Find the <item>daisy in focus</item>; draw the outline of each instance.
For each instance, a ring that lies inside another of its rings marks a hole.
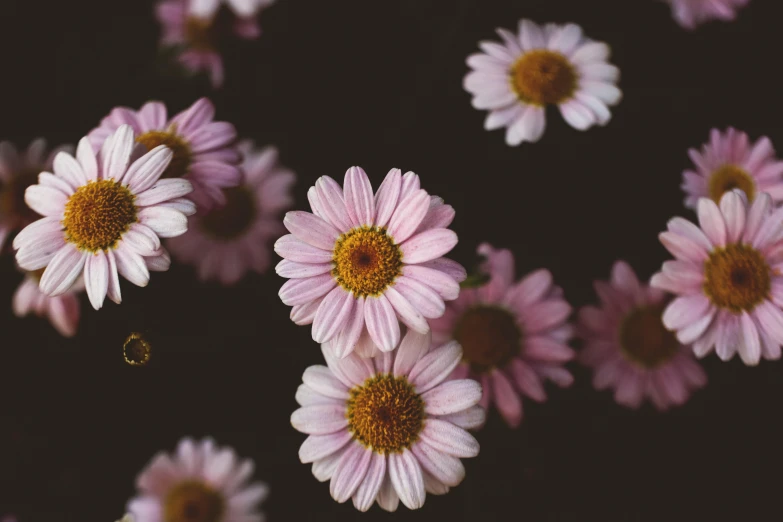
[[[84,288],[83,282],[79,279],[67,292],[55,297],[49,297],[40,290],[39,284],[43,269],[32,272],[27,272],[24,279],[14,294],[12,300],[12,308],[14,315],[21,318],[31,314],[48,318],[54,328],[64,337],[72,337],[76,334],[80,317],[80,306],[78,295]]]
[[[228,122],[214,121],[215,108],[207,98],[201,98],[190,107],[169,119],[165,105],[159,102],[148,102],[137,111],[126,107],[118,107],[102,120],[100,126],[90,132],[88,137],[95,151],[99,151],[106,138],[124,124],[130,125],[135,133],[135,141],[150,150],[160,145],[166,145],[174,154],[162,178],[180,178],[188,180],[193,185],[193,191],[187,198],[196,203],[199,211],[206,211],[226,203],[224,189],[238,186],[241,181],[241,173],[238,166],[240,156],[234,145],[236,134],[234,126]]]
[[[295,180],[295,174],[279,164],[277,150],[272,147],[258,149],[248,139],[237,146],[243,157],[244,182],[241,186],[225,189],[227,205],[191,219],[188,232],[179,237],[168,240],[167,244],[173,255],[181,261],[195,265],[202,281],[216,279],[225,285],[235,284],[250,270],[262,273],[269,267],[271,249],[268,243],[285,232],[278,214],[292,205],[293,199],[290,190]]]
[[[127,509],[137,522],[261,522],[264,516],[257,507],[268,496],[268,487],[261,482],[247,483],[254,471],[254,462],[248,459],[239,460],[234,449],[217,447],[212,439],[208,438],[198,442],[186,437],[179,442],[175,455],[159,452],[138,476],[136,482],[139,495],[129,501]]]
[[[702,146],[701,152],[691,148],[688,152],[696,170],[686,170],[683,174],[682,188],[686,193],[685,206],[695,209],[699,198],[708,197],[718,204],[723,194],[736,188],[742,190],[751,203],[760,192],[768,193],[776,205],[783,201],[783,162],[777,159],[771,142],[766,136],[751,144],[746,133],[730,128],[724,132],[714,129],[710,132],[710,141]]]
[[[731,21],[735,19],[737,11],[748,4],[750,0],[665,0],[671,5],[672,15],[678,24],[685,29],[693,30],[699,25],[711,20]]]
[[[487,259],[480,270],[490,276],[489,282],[479,288],[463,288],[458,299],[448,304],[444,316],[431,322],[434,343],[438,345],[455,339],[463,348],[462,360],[451,377],[455,379],[471,378],[481,383],[483,391],[481,405],[487,409],[493,402],[509,426],[517,428],[523,417],[522,395],[541,403],[545,401],[544,380],[551,380],[564,388],[573,382],[572,376],[562,365],[574,358],[574,353],[567,344],[572,335],[572,327],[566,322],[572,308],[562,297],[562,291],[552,284],[552,274],[546,270],[535,271],[515,283],[515,264],[513,254],[507,249],[497,250],[487,244],[482,244],[477,251]]]
[[[423,507],[427,493],[444,494],[463,481],[465,470],[459,459],[478,456],[479,444],[466,430],[484,423],[485,411],[477,405],[481,396],[481,385],[469,379],[447,381],[448,376],[461,360],[461,348],[454,342],[430,350],[431,336],[409,330],[396,351],[382,353],[371,359],[352,354],[342,359],[333,358],[330,350],[323,348],[327,366],[310,366],[304,374],[295,398],[301,407],[291,415],[293,428],[309,435],[298,451],[302,463],[313,463],[312,473],[321,483],[330,480],[331,496],[340,504],[351,498],[357,510],[366,511],[376,502],[386,511],[395,511],[400,501],[411,510]]]
[[[579,330],[585,344],[579,355],[580,361],[594,369],[593,383],[596,389],[614,388],[615,401],[631,408],[639,408],[646,397],[661,411],[686,402],[692,391],[705,386],[707,381],[706,373],[695,360],[690,349],[682,345],[662,323],[662,316],[667,300],[665,293],[640,282],[629,265],[622,261],[617,261],[612,268],[610,282],[598,281],[594,283],[601,307],[585,306],[579,312]]]
[[[28,188],[25,195],[26,204],[44,217],[29,225],[18,234],[13,242],[17,262],[22,269],[30,271],[45,269],[38,288],[47,296],[54,297],[65,294],[82,274],[89,300],[95,309],[100,309],[106,296],[117,304],[121,302],[118,273],[137,286],[146,286],[149,280],[149,270],[168,269],[169,257],[160,244],[160,238],[180,235],[187,230],[187,216],[195,211],[193,203],[180,199],[193,189],[185,179],[160,179],[172,160],[173,152],[162,144],[131,162],[135,134],[130,126],[122,125],[106,139],[97,158],[88,139],[84,137],[79,143],[75,157],[62,151],[54,159],[54,173],[40,173],[39,183]]]
[[[33,141],[24,152],[20,152],[9,142],[0,142],[0,253],[11,234],[17,232],[41,216],[28,207],[24,199],[26,189],[37,182],[39,173],[51,170],[54,157],[61,151],[73,151],[73,146],[61,146],[47,153],[46,141],[40,138]]]
[[[574,24],[540,26],[529,20],[522,19],[517,34],[504,29],[496,30],[503,41],[499,43],[486,41],[479,44],[483,52],[468,56],[467,63],[473,70],[464,78],[464,88],[473,95],[473,108],[490,111],[484,123],[487,131],[506,127],[506,143],[513,147],[525,141],[537,142],[543,134],[546,121],[545,112],[547,105],[556,105],[567,123],[577,130],[585,130],[595,125],[606,125],[612,117],[608,108],[621,100],[621,92],[616,84],[619,78],[619,69],[607,62],[610,52],[609,45],[584,38],[581,27]]]
[[[714,349],[722,361],[730,360],[737,351],[744,364],[755,365],[762,359],[780,359],[783,340],[783,276],[781,272],[783,257],[783,229],[780,225],[783,214],[783,209],[774,209],[770,195],[758,194],[751,205],[742,191],[736,189],[723,195],[718,206],[712,199],[702,198],[697,202],[699,226],[677,216],[668,222],[668,231],[659,235],[660,241],[677,260],[664,262],[662,270],[651,278],[651,285],[679,296],[666,307],[662,321],[669,330],[676,331],[678,340],[684,344],[692,344],[696,357],[702,357]]]
[[[234,12],[231,29],[223,23],[228,17],[219,16],[220,0],[164,0],[156,5],[156,18],[162,27],[161,46],[180,48],[177,58],[182,66],[193,73],[206,72],[214,89],[218,89],[223,85],[224,79],[223,59],[220,53],[220,40],[223,34],[232,32],[240,38],[248,40],[257,39],[262,33],[256,16],[261,9],[272,4],[274,0],[225,0]]]
[[[466,271],[458,264],[442,257],[457,244],[457,235],[447,228],[455,217],[453,208],[420,188],[420,178],[411,171],[402,176],[400,169],[392,169],[374,195],[367,174],[360,167],[352,167],[346,173],[343,187],[330,177],[323,175],[307,193],[313,213],[294,211],[286,213],[284,224],[291,233],[276,240],[275,251],[284,259],[275,267],[278,275],[290,279],[281,288],[279,294],[284,304],[292,306],[291,317],[296,324],[312,324],[312,336],[317,343],[328,343],[328,348],[336,357],[344,357],[356,349],[362,356],[373,356],[376,352],[393,350],[400,342],[400,322],[421,334],[429,331],[428,319],[439,317],[446,311],[444,301],[456,299]]]

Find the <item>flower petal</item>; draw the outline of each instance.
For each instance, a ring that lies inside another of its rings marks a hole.
[[[390,351],[397,347],[400,340],[400,331],[399,324],[394,309],[388,299],[383,295],[377,296],[367,296],[365,302],[365,318],[369,334],[375,344],[383,351]]]
[[[435,449],[458,458],[466,458],[478,456],[479,451],[479,444],[475,438],[465,430],[445,421],[433,418],[429,418],[424,421],[424,427],[420,434],[420,438]]]
[[[375,196],[375,202],[376,214],[374,222],[377,227],[385,227],[390,219],[396,207],[401,192],[402,184],[401,169],[391,169],[378,189]]]
[[[92,305],[95,310],[99,310],[102,306],[108,291],[109,279],[109,265],[105,253],[101,251],[87,256],[84,271],[84,281],[87,294]]]
[[[451,250],[457,244],[458,240],[456,233],[448,229],[432,229],[413,236],[400,246],[403,254],[403,262],[407,264],[416,264],[426,262],[442,256]]]
[[[455,340],[444,345],[429,352],[414,365],[409,375],[409,381],[415,386],[420,394],[425,392],[435,387],[446,379],[460,362],[462,355],[462,348]]]
[[[50,297],[58,296],[66,292],[75,282],[83,272],[87,254],[79,250],[72,244],[67,244],[59,249],[48,264],[40,280],[40,288],[43,293]]]
[[[344,195],[346,208],[354,226],[372,225],[375,217],[374,197],[371,184],[367,175],[364,170],[359,167],[352,167],[345,173],[344,186]]]
[[[333,433],[344,429],[348,424],[348,420],[345,414],[345,405],[320,404],[311,406],[302,407],[294,411],[291,417],[291,423],[294,428],[303,433],[311,435],[321,435]]]
[[[426,496],[421,468],[416,459],[409,449],[404,449],[402,453],[391,453],[388,457],[388,466],[390,479],[395,491],[404,505],[410,509],[417,509],[423,506]]]
[[[463,379],[461,380],[447,381],[421,395],[425,405],[425,413],[432,415],[444,415],[457,412],[471,407],[477,404],[481,398],[482,390],[481,386],[477,381],[470,379]]]

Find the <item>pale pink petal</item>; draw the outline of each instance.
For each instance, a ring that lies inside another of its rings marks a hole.
[[[349,399],[348,388],[335,377],[327,366],[315,365],[307,368],[302,377],[303,383],[316,392],[328,397],[336,399],[345,400]]]
[[[408,449],[404,449],[402,453],[391,453],[388,457],[388,469],[390,480],[397,494],[404,505],[410,509],[417,509],[423,506],[426,498],[421,467],[413,454]]]
[[[511,374],[518,389],[526,396],[538,402],[542,402],[546,400],[546,394],[541,380],[533,368],[521,360],[517,358],[511,361],[510,368]]]
[[[394,284],[394,288],[422,314],[425,318],[436,318],[442,316],[445,310],[445,303],[436,292],[429,287],[413,279],[402,276],[397,278]]]
[[[43,185],[30,185],[25,192],[25,202],[32,210],[43,216],[50,217],[62,218],[65,205],[68,200],[68,195],[61,191],[52,187]]]
[[[384,510],[388,512],[395,512],[399,504],[399,497],[394,489],[391,480],[390,473],[387,473],[383,483],[378,493],[377,501],[379,506]]]
[[[403,254],[403,262],[407,264],[416,264],[432,260],[445,254],[451,250],[457,243],[457,235],[453,231],[446,229],[433,229],[421,233],[414,236],[401,245],[401,250]]]
[[[148,189],[142,192],[136,196],[135,204],[140,207],[153,205],[184,196],[192,192],[193,188],[189,181],[182,179],[159,179]]]
[[[414,280],[429,287],[436,291],[443,300],[451,301],[458,297],[460,288],[458,282],[452,277],[443,271],[419,265],[405,265],[402,270],[402,273],[406,278]]]
[[[344,358],[355,349],[360,340],[363,331],[366,331],[365,326],[365,314],[364,310],[365,302],[365,297],[355,298],[351,297],[354,301],[354,307],[347,322],[340,333],[331,340],[329,344],[333,354],[338,358]]]
[[[149,281],[149,270],[143,257],[130,249],[125,244],[121,244],[114,252],[115,259],[118,273],[136,286],[145,287]]]
[[[109,265],[105,254],[101,251],[87,256],[84,269],[84,279],[86,291],[90,301],[94,309],[99,310],[102,306],[108,291],[109,277]]]
[[[376,215],[374,221],[376,226],[381,227],[385,227],[389,221],[397,205],[402,186],[401,173],[400,169],[391,169],[378,189],[375,196],[375,201]]]
[[[291,306],[304,304],[319,298],[325,295],[337,285],[331,274],[327,273],[322,275],[304,279],[292,279],[283,284],[278,294],[284,304]]]
[[[60,248],[52,258],[42,276],[40,282],[40,288],[43,293],[51,297],[57,296],[63,294],[72,286],[83,271],[87,254],[80,251],[73,245],[69,244]]]
[[[395,353],[395,357],[393,369],[393,374],[399,376],[408,376],[415,365],[424,355],[430,349],[431,333],[422,334],[409,330],[401,342],[399,347]]]
[[[345,430],[330,434],[322,435],[309,435],[299,450],[299,458],[302,463],[310,463],[325,458],[343,448],[352,438],[352,432]]]
[[[289,211],[284,218],[284,224],[291,233],[300,240],[320,249],[332,251],[336,241],[340,234],[334,227],[322,219],[310,213],[301,211]]]
[[[374,503],[384,482],[386,475],[386,465],[387,459],[385,455],[372,452],[370,461],[366,475],[357,489],[353,496],[353,501],[355,508],[361,512],[366,512]]]
[[[456,425],[464,429],[476,429],[484,425],[486,418],[486,409],[480,405],[476,405],[466,410],[438,417],[441,419]]]
[[[350,320],[352,312],[354,312],[354,304],[356,300],[353,295],[340,286],[337,286],[326,295],[323,302],[316,312],[313,323],[312,332],[313,340],[319,343],[329,342]]]
[[[471,407],[477,404],[481,398],[482,390],[479,383],[471,379],[464,379],[445,382],[421,395],[425,405],[425,413],[432,415],[444,415],[457,412]]]
[[[294,234],[288,234],[281,237],[275,242],[274,249],[278,255],[291,261],[303,263],[331,263],[333,255],[331,249],[328,251],[310,245],[294,237]]]
[[[394,349],[400,341],[400,329],[394,309],[388,299],[383,295],[377,296],[368,296],[365,301],[365,318],[368,331],[374,343],[383,351],[389,351]]]
[[[354,227],[347,211],[343,191],[337,182],[329,176],[322,176],[317,180],[314,189],[314,196],[311,200],[311,206],[317,207],[320,211],[315,213],[330,223],[340,231],[347,231]]]
[[[467,458],[477,456],[479,451],[479,445],[476,439],[465,430],[445,421],[433,418],[429,418],[424,421],[424,427],[420,434],[421,439],[435,449],[458,458]]]
[[[348,425],[348,421],[345,415],[345,406],[326,404],[302,407],[294,411],[291,417],[291,423],[294,428],[299,431],[311,435],[323,435],[333,433],[342,430]]]
[[[132,151],[134,146],[134,132],[130,125],[120,125],[112,136],[107,139],[107,143],[102,151],[102,168],[101,173],[103,179],[113,179],[118,182],[122,182],[128,168]],[[171,156],[171,152],[169,149],[168,153],[169,159]],[[163,146],[161,150],[168,150]]]
[[[364,170],[359,167],[351,167],[346,173],[344,181],[344,195],[346,208],[354,226],[372,225],[375,216],[374,197],[371,184],[367,175]]]
[[[183,213],[173,209],[159,206],[142,208],[137,214],[139,222],[153,230],[161,238],[175,237],[184,234],[187,230],[187,218]]]
[[[340,503],[344,502],[352,496],[363,480],[369,468],[371,457],[373,453],[369,448],[366,448],[357,442],[352,442],[347,448],[340,459],[331,480],[330,487],[330,491],[333,498]]]
[[[428,211],[430,202],[430,197],[425,190],[419,189],[401,200],[390,220],[388,227],[388,233],[394,240],[396,244],[401,244],[407,240],[415,232],[426,215]],[[449,250],[447,250],[433,257],[438,257]]]
[[[54,157],[53,165],[53,169],[56,174],[66,182],[72,189],[76,189],[81,186],[87,184],[88,180],[96,178],[90,177],[85,173],[85,168],[75,159],[69,154],[65,152],[61,152]],[[88,143],[85,145],[89,150],[89,156],[95,161],[91,148]],[[88,163],[88,169],[92,167]],[[84,137],[82,141],[87,140]],[[95,168],[97,173],[97,166]],[[80,147],[82,146],[80,141]]]
[[[509,380],[502,372],[496,370],[492,372],[490,379],[492,387],[492,393],[496,407],[511,428],[518,427],[522,419],[523,410],[520,398]]]
[[[416,387],[419,393],[423,393],[433,388],[445,380],[459,363],[462,356],[462,349],[457,342],[453,341],[431,351],[415,363],[409,374],[409,379]]]
[[[396,290],[393,285],[385,290],[384,295],[393,307],[401,322],[413,330],[422,333],[429,331],[429,324],[425,318],[409,300]]]
[[[710,300],[703,294],[697,294],[677,298],[671,303],[667,307],[662,317],[663,324],[670,330],[679,330],[699,320],[709,313],[711,306]]]

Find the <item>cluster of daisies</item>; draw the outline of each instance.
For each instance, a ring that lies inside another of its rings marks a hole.
[[[215,108],[205,97],[171,118],[163,103],[149,102],[138,110],[117,106],[73,148],[65,146],[49,151],[43,140],[36,140],[22,153],[6,142],[0,144],[0,248],[11,243],[25,278],[12,300],[16,315],[45,314],[63,335],[74,336],[79,321],[79,293],[84,292],[96,311],[107,299],[121,303],[120,275],[137,286],[146,286],[153,271],[168,271],[172,258],[195,266],[199,278],[234,285],[249,271],[264,272],[271,264],[270,242],[281,259],[275,272],[286,280],[278,293],[296,325],[309,325],[326,364],[307,367],[295,396],[300,407],[291,414],[291,426],[307,435],[298,452],[317,480],[330,483],[330,494],[340,504],[350,499],[357,510],[421,508],[428,494],[445,495],[465,478],[463,459],[479,455],[476,437],[492,405],[511,428],[523,419],[523,398],[545,402],[547,381],[566,388],[574,381],[565,364],[575,359],[594,369],[594,387],[612,389],[617,403],[636,409],[647,400],[660,410],[685,403],[692,392],[706,384],[706,375],[695,359],[714,351],[725,361],[737,354],[747,366],[782,356],[783,324],[783,167],[767,137],[752,143],[744,132],[714,130],[701,151],[688,151],[695,167],[684,172],[685,206],[697,210],[697,223],[673,217],[659,239],[674,257],[645,283],[624,260],[614,263],[608,280],[594,282],[599,304],[582,308],[571,322],[573,309],[547,269],[517,277],[511,251],[479,244],[480,274],[470,278],[461,264],[445,257],[457,244],[453,207],[423,188],[419,175],[392,168],[376,188],[361,167],[348,168],[342,183],[323,175],[307,192],[310,211],[289,211],[294,174],[279,165],[276,149],[238,140],[232,124],[215,120]],[[620,101],[619,70],[608,62],[609,46],[587,39],[578,25],[543,25],[522,19],[517,33],[498,29],[502,42],[481,42],[482,53],[469,56],[465,86],[476,108],[489,110],[487,129],[505,127],[508,145],[539,141],[545,129],[545,106],[556,104],[567,123],[580,130],[610,122],[609,108]],[[130,500],[126,519],[141,522],[261,522],[258,505],[268,493],[266,484],[250,482],[255,465],[209,439],[183,438],[173,455],[158,453],[137,478],[138,496]],[[210,45],[220,0],[165,0],[157,6],[168,43],[185,43],[181,62],[209,70],[216,85],[223,78],[220,57]],[[671,1],[679,21],[689,26],[710,17],[729,19],[742,0]],[[269,0],[228,0],[239,35],[257,36],[256,14]],[[575,337],[583,343],[578,353],[569,345]]]

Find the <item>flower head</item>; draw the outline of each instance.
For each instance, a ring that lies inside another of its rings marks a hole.
[[[578,356],[583,363],[594,369],[593,384],[598,389],[613,388],[617,403],[637,409],[647,397],[660,411],[671,406],[684,404],[692,390],[703,387],[707,381],[706,374],[694,359],[690,349],[682,345],[661,321],[667,299],[665,293],[640,282],[629,265],[621,260],[613,265],[610,282],[596,281],[595,288],[601,302],[601,307],[585,306],[579,311],[579,331],[586,344]]]
[[[745,364],[756,365],[761,358],[780,359],[783,340],[783,278],[781,272],[783,257],[783,230],[780,226],[783,209],[773,210],[771,198],[767,193],[758,194],[751,205],[742,191],[736,189],[723,195],[718,206],[712,199],[702,198],[698,201],[698,226],[682,218],[672,218],[668,224],[668,231],[659,235],[661,242],[677,260],[664,262],[662,270],[651,278],[651,286],[678,295],[664,310],[663,323],[668,329],[676,331],[679,342],[693,345],[694,354],[702,358],[714,348],[720,359],[729,360],[737,351]]]
[[[313,324],[313,340],[328,344],[329,348],[339,358],[355,350],[370,357],[376,350],[389,351],[399,345],[400,331],[398,320],[419,333],[430,331],[427,319],[438,317],[445,311],[444,300],[454,300],[459,292],[459,282],[465,278],[465,271],[460,265],[442,257],[457,244],[457,235],[447,228],[455,216],[453,208],[420,188],[419,177],[411,171],[402,176],[400,169],[392,169],[375,194],[364,171],[356,166],[347,171],[343,188],[330,177],[322,176],[307,193],[313,212],[289,212],[283,222],[290,232],[275,243],[275,250],[283,259],[276,268],[278,274],[289,279],[278,292],[284,303],[293,307],[290,318],[298,324]]]
[[[486,409],[493,402],[508,424],[515,428],[520,424],[523,414],[522,395],[541,403],[546,400],[543,382],[548,379],[561,386],[569,386],[574,379],[562,365],[574,357],[574,352],[566,345],[572,334],[572,327],[566,322],[572,308],[563,298],[560,288],[553,286],[551,272],[542,269],[532,272],[518,282],[514,281],[515,264],[513,254],[507,249],[498,250],[487,244],[482,244],[477,251],[487,258],[481,269],[491,278],[483,287],[463,289],[457,300],[448,303],[444,316],[431,322],[435,344],[456,340],[463,347],[463,359],[451,377],[458,379],[469,377],[481,383],[483,389],[482,404]]]
[[[751,144],[746,133],[730,128],[723,133],[714,128],[710,134],[710,142],[703,145],[701,152],[691,148],[688,152],[697,171],[687,170],[683,173],[682,189],[686,192],[685,206],[695,209],[699,198],[708,197],[718,204],[723,194],[736,188],[742,190],[751,203],[760,192],[767,192],[775,203],[783,202],[783,161],[777,160],[771,141],[766,136]]]
[[[486,413],[477,405],[482,389],[474,380],[445,381],[462,356],[460,346],[453,342],[430,351],[431,336],[409,330],[394,353],[382,353],[373,359],[363,358],[354,353],[342,359],[333,358],[330,349],[322,349],[328,366],[312,366],[305,371],[295,398],[301,407],[291,415],[291,424],[299,431],[310,435],[300,447],[299,456],[303,463],[312,463],[313,474],[320,482],[331,480],[330,491],[335,500],[342,503],[353,497],[355,508],[366,512],[376,500],[384,510],[395,511],[400,500],[410,509],[418,509],[424,504],[426,493],[444,494],[462,481],[466,472],[459,459],[477,456],[479,444],[466,430],[482,424]]]
[[[748,4],[750,0],[665,0],[671,5],[672,15],[679,25],[686,29],[693,30],[699,25],[713,19],[716,20],[731,21],[735,19],[737,11]]]
[[[179,237],[168,240],[167,244],[175,257],[184,262],[194,264],[201,280],[217,279],[225,285],[234,284],[250,270],[262,273],[269,267],[271,259],[270,239],[279,237],[284,231],[278,214],[294,202],[289,189],[295,180],[295,174],[279,164],[277,150],[272,147],[256,149],[250,141],[244,141],[237,146],[245,158],[242,166],[244,181],[242,185],[225,190],[227,201],[226,205],[191,219],[188,232]]]
[[[254,470],[254,463],[248,459],[239,460],[233,449],[217,447],[212,439],[207,438],[198,443],[189,438],[184,438],[179,442],[176,453],[172,456],[163,452],[157,454],[139,475],[136,482],[140,494],[128,502],[127,509],[137,522],[241,522],[261,520],[263,516],[256,506],[265,499],[269,488],[263,483],[247,483]]]
[[[202,18],[211,18],[215,16],[221,4],[226,4],[238,17],[247,18],[255,16],[263,9],[273,4],[276,0],[190,0],[190,4],[187,11],[192,15]]]
[[[168,166],[160,177],[165,178],[185,179],[191,182],[194,191],[187,198],[195,202],[201,212],[226,203],[226,197],[222,189],[238,186],[241,180],[241,173],[237,164],[240,160],[239,153],[233,146],[236,134],[233,124],[214,120],[215,110],[213,104],[206,98],[201,98],[190,107],[169,119],[165,105],[159,102],[148,102],[137,111],[124,107],[118,107],[102,120],[100,126],[90,132],[88,136],[95,150],[99,149],[109,135],[125,124],[130,125],[135,133],[135,141],[150,150],[163,144],[171,150],[172,156]]]
[[[520,20],[518,34],[502,29],[496,30],[504,42],[480,42],[482,53],[472,55],[466,60],[472,71],[464,78],[464,88],[473,95],[472,103],[475,108],[490,111],[485,122],[485,129],[490,130],[506,127],[506,143],[514,147],[524,141],[537,142],[543,134],[545,127],[545,110],[547,105],[557,105],[564,119],[574,128],[584,131],[596,124],[605,125],[612,118],[608,107],[617,104],[622,96],[616,84],[620,70],[607,62],[610,51],[608,45],[586,39],[580,27],[574,24],[559,25],[549,24],[542,27],[529,20]]]
[[[47,317],[55,329],[64,337],[73,337],[77,331],[80,315],[80,308],[78,293],[84,290],[84,282],[80,279],[64,294],[54,297],[49,297],[40,290],[39,283],[43,270],[38,270],[33,272],[27,272],[25,278],[17,289],[12,299],[12,310],[17,317],[22,317],[32,314],[42,317]]]
[[[166,270],[169,263],[168,254],[160,247],[160,237],[171,237],[184,233],[187,228],[187,215],[195,211],[193,204],[181,198],[192,190],[190,183],[182,179],[159,179],[172,160],[173,152],[162,144],[131,163],[134,135],[130,126],[123,125],[107,139],[97,159],[87,138],[80,140],[75,158],[66,152],[59,153],[54,160],[54,174],[44,172],[39,177],[39,183],[28,188],[25,195],[26,204],[44,217],[28,226],[17,235],[13,244],[19,266],[29,272],[45,268],[40,281],[40,290],[51,298],[66,293],[82,274],[87,293],[94,308],[99,310],[106,296],[118,304],[121,300],[118,273],[138,286],[147,286],[150,270]]]
[[[72,151],[74,147],[66,145],[56,148],[47,154],[47,148],[45,139],[40,138],[33,141],[22,154],[9,142],[0,142],[0,252],[11,234],[17,232],[32,222],[40,218],[38,214],[28,207],[23,198],[27,187],[36,183],[38,175],[42,172],[51,170],[54,158],[60,151]]]

